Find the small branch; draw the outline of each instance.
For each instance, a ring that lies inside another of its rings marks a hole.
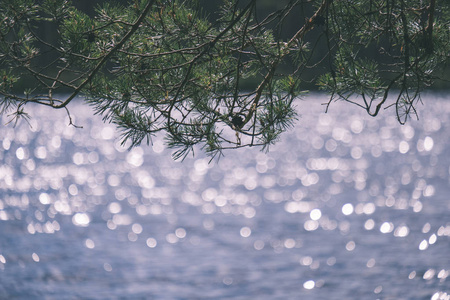
[[[54,108],[63,108],[74,99],[87,84],[90,83],[95,75],[111,56],[123,46],[127,40],[129,40],[139,27],[151,8],[155,1],[156,0],[150,0],[147,4],[143,11],[131,28],[119,42],[105,55],[102,58],[88,76],[72,93],[63,103],[57,106],[54,106]]]
[[[275,73],[276,69],[281,61],[283,57],[290,53],[290,47],[300,39],[303,39],[304,35],[308,32],[314,28],[316,18],[321,15],[326,9],[334,0],[323,0],[322,4],[312,17],[308,20],[305,25],[296,32],[292,37],[280,50],[280,54],[278,58],[273,61],[268,72],[256,90],[256,95],[254,99],[251,107],[243,123],[243,126],[248,123],[251,119],[257,107],[261,97],[264,89],[267,85],[272,79]]]

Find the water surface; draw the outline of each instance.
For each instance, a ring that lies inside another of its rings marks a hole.
[[[31,127],[23,121],[16,127],[0,126],[0,299],[435,299],[450,299],[450,138],[450,102],[439,95],[427,95],[424,106],[419,107],[419,121],[413,120],[403,127],[399,125],[389,109],[375,119],[352,106],[336,103],[326,115],[321,103],[327,101],[324,95],[313,95],[297,104],[302,115],[295,128],[267,153],[252,149],[230,151],[218,161],[208,164],[209,159],[199,152],[182,162],[174,162],[161,140],[155,139],[152,144],[128,151],[119,145],[114,127],[104,123],[85,105],[74,103],[70,108],[76,124],[84,129],[71,128],[64,112],[56,112],[43,108],[33,108]]]

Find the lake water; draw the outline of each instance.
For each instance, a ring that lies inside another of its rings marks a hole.
[[[372,118],[352,106],[336,103],[324,114],[325,95],[312,95],[298,104],[301,116],[295,128],[267,153],[254,149],[230,151],[218,161],[211,162],[199,152],[182,162],[175,162],[160,141],[128,151],[119,146],[114,127],[93,115],[89,107],[75,102],[70,108],[76,124],[84,129],[70,127],[64,112],[34,107],[31,128],[23,121],[14,129],[3,116],[0,131],[0,299],[434,299],[450,299],[450,98],[437,95],[426,95],[423,107],[419,106],[419,121],[413,120],[401,127],[393,116],[393,110],[384,111],[380,117]]]

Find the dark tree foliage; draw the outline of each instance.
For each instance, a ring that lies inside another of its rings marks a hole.
[[[83,96],[106,121],[114,123],[121,130],[123,142],[132,147],[151,141],[153,135],[163,132],[168,146],[175,148],[174,158],[184,158],[198,145],[210,156],[220,155],[224,149],[259,146],[265,149],[278,140],[280,134],[292,127],[297,117],[295,101],[303,93],[301,81],[312,80],[322,89],[330,93],[330,102],[341,100],[358,105],[374,117],[384,108],[393,107],[400,123],[404,123],[415,111],[421,92],[437,80],[441,71],[450,59],[450,8],[447,0],[285,0],[279,8],[261,15],[258,0],[227,0],[217,7],[214,20],[203,10],[199,1],[165,0],[133,0],[124,5],[106,3],[95,8],[95,13],[88,15],[77,9],[67,0],[3,0],[0,9],[0,113],[9,115],[14,120],[28,116],[25,110],[30,102],[68,111],[68,105],[76,96]],[[323,74],[312,79],[307,74],[318,73]],[[45,27],[52,35],[42,34]],[[23,96],[16,91],[21,88],[25,91]],[[30,81],[33,88],[24,88]],[[286,38],[286,31],[294,32]]]

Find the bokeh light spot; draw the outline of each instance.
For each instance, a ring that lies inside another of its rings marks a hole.
[[[251,234],[251,229],[248,227],[244,227],[240,229],[240,235],[245,238],[249,237]]]
[[[311,280],[307,280],[309,281],[304,282],[303,287],[308,290],[314,289],[315,285],[315,281]]]
[[[345,215],[351,215],[353,213],[354,209],[353,205],[351,203],[347,203],[342,206],[342,213]]]
[[[72,218],[72,220],[73,224],[77,226],[84,227],[88,226],[90,222],[90,220],[89,216],[85,213],[76,213]]]

